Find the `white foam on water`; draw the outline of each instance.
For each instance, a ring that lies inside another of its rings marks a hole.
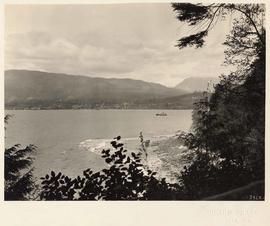
[[[108,149],[112,147],[111,144],[110,144],[113,139],[107,139],[97,138],[95,139],[88,139],[83,141],[79,143],[79,148],[87,151],[92,152],[96,154],[101,154],[101,151],[104,149]],[[164,135],[150,136],[152,137],[145,136],[145,140],[150,140],[150,142],[154,142],[157,140],[162,140],[176,135],[174,134],[166,134],[168,135]],[[127,138],[122,138],[121,141],[123,143],[126,145],[131,141],[138,141],[138,145],[140,141],[139,137],[129,137]]]
[[[123,138],[120,140],[124,141],[128,141],[139,140],[139,137],[131,137],[129,138]]]
[[[174,181],[176,177],[172,177],[172,171],[171,167],[173,166],[168,165],[169,168],[163,167],[165,166],[163,160],[161,160],[162,157],[166,157],[167,152],[160,155],[156,155],[154,152],[149,152],[148,158],[147,160],[147,164],[151,170],[158,172],[157,176],[161,178],[165,177],[169,179],[167,180]],[[79,147],[83,150],[91,152],[96,154],[101,155],[102,150],[107,149],[112,149],[111,142],[114,139],[103,139],[99,138],[101,139],[88,139],[83,141],[79,143]],[[127,138],[121,138],[121,143],[123,143],[128,150],[129,151],[138,151],[140,146],[140,141],[139,137],[131,137]],[[151,144],[155,146],[155,142],[157,142],[175,136],[175,134],[167,134],[169,135],[148,136],[144,136],[145,140],[149,139],[151,143]],[[185,148],[182,144],[181,146],[180,144],[179,149],[183,149]],[[137,141],[138,145],[138,148],[136,148],[136,144],[134,144],[134,141]]]
[[[79,147],[80,148],[84,150],[92,152],[97,154],[101,154],[101,151],[106,148],[108,147],[109,149],[110,145],[110,141],[112,140],[106,139],[87,139],[87,140],[80,142]]]
[[[114,139],[88,139],[79,143],[79,148],[83,149],[84,150],[92,152],[97,154],[101,154],[101,152],[103,149],[107,149],[112,148],[111,143],[111,141]],[[139,138],[137,137],[132,137],[128,138],[122,138],[121,141],[122,143],[126,144],[126,142],[130,141],[134,141],[138,140],[139,142]]]

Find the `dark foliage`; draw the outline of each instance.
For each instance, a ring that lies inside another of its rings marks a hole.
[[[196,34],[184,37],[178,40],[178,44],[176,46],[180,48],[180,49],[189,46],[195,46],[197,48],[202,47],[204,43],[204,37],[207,36],[208,31],[207,30],[196,33]]]
[[[30,145],[25,148],[21,149],[19,144],[5,150],[5,200],[26,200],[35,187],[33,180],[32,171],[33,171],[32,164],[33,159],[32,154],[35,150],[35,146]]]
[[[179,191],[179,186],[175,184],[168,184],[164,178],[160,180],[156,177],[156,173],[146,168],[142,162],[141,157],[141,152],[135,153],[133,152],[129,155],[127,150],[125,149],[120,136],[117,136],[111,143],[113,150],[109,149],[102,151],[102,157],[109,166],[109,168],[101,170],[100,172],[94,172],[90,169],[84,170],[83,175],[75,178],[71,178],[60,173],[56,174],[52,171],[50,175],[46,175],[42,180],[42,186],[41,199],[44,200],[169,200],[176,199],[181,195]]]
[[[172,3],[173,10],[177,12],[177,19],[181,21],[184,21],[190,23],[190,25],[195,25],[203,20],[204,20],[209,17],[209,8],[200,4],[182,3]]]
[[[226,16],[236,12],[242,15],[234,21],[233,29],[232,33],[228,37],[226,44],[231,47],[231,55],[235,55],[241,54],[248,55],[251,51],[255,42],[259,42],[264,43],[263,32],[259,28],[262,22],[260,20],[264,14],[265,9],[263,4],[232,4],[216,3],[203,5],[201,4],[179,3],[172,3],[172,9],[176,12],[178,21],[185,22],[190,26],[196,26],[199,31],[194,34],[191,34],[178,40],[178,44],[177,45],[180,49],[189,46],[202,47],[204,43],[204,39],[207,35],[209,30],[211,30],[217,23],[219,21],[225,18]]]
[[[9,122],[7,121],[13,116],[9,114],[6,114],[4,118],[4,122],[5,124]]]
[[[35,145],[30,145],[22,149],[19,144],[17,144],[9,148],[6,148],[4,154],[4,171],[5,187],[4,192],[5,200],[27,200],[31,194],[36,187],[33,181],[33,177],[32,173],[33,169],[32,167],[33,157],[33,153],[36,149]],[[4,116],[4,123],[7,124],[12,115],[8,114]]]
[[[244,186],[251,182],[264,180],[264,154],[265,150],[264,141],[265,134],[264,129],[265,115],[264,111],[265,101],[265,69],[264,54],[261,54],[259,59],[252,65],[250,73],[246,77],[245,81],[237,83],[235,78],[227,77],[222,79],[220,83],[215,87],[215,91],[211,96],[206,93],[204,98],[196,104],[194,111],[194,119],[193,132],[181,136],[187,146],[195,152],[195,158],[190,165],[186,167],[182,173],[180,180],[184,187],[184,192],[189,195],[191,199],[201,199],[205,197],[225,192],[238,187]],[[264,196],[262,192],[260,196]]]
[[[210,29],[212,21],[219,19],[218,14],[225,16],[232,12],[239,12],[239,17],[234,21],[232,29],[225,43],[229,47],[225,52],[225,62],[230,65],[236,65],[238,69],[226,76],[222,76],[220,83],[216,85],[213,94],[205,92],[201,100],[194,105],[192,132],[180,135],[187,147],[192,151],[193,161],[185,167],[179,179],[183,187],[183,191],[191,199],[201,199],[226,192],[260,180],[260,188],[255,193],[264,198],[263,184],[264,178],[264,156],[265,148],[264,143],[265,131],[265,31],[263,26],[264,6],[259,4],[211,4],[201,9],[200,13],[187,13],[187,4],[172,5],[174,9],[183,16],[177,18],[191,25],[196,25],[190,19],[200,22],[204,20],[206,25],[203,31]],[[182,48],[191,45],[197,46],[196,42],[204,43],[198,36],[191,35],[180,39],[178,47]],[[238,194],[238,199],[247,199],[246,195]],[[189,6],[190,11],[196,11],[197,7]],[[202,14],[211,18],[207,23]]]
[[[183,192],[187,195],[188,199],[195,200],[199,200],[209,196],[211,196],[232,190],[232,189],[240,187],[253,181],[249,176],[249,171],[242,167],[242,165],[232,160],[220,159],[219,157],[207,152],[198,152],[195,158],[190,166],[184,168],[181,174],[180,180],[183,185]],[[242,199],[239,196],[238,199]]]

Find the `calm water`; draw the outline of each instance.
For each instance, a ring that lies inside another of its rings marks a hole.
[[[191,110],[163,110],[169,115],[165,117],[158,117],[154,114],[162,112],[158,110],[32,110],[11,110],[4,112],[14,116],[9,120],[7,127],[5,142],[6,147],[19,143],[23,145],[32,144],[37,145],[36,159],[34,164],[35,168],[35,175],[39,177],[52,170],[64,172],[71,176],[80,174],[82,170],[90,167],[97,170],[104,166],[104,164],[97,150],[108,145],[111,139],[120,134],[129,147],[134,146],[134,141],[137,145],[140,131],[143,132],[145,139],[153,139],[159,136],[173,134],[179,130],[188,131],[191,125]]]

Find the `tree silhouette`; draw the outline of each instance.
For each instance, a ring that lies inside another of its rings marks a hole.
[[[128,153],[121,141],[121,137],[117,136],[111,143],[113,149],[102,150],[102,157],[108,165],[109,167],[98,172],[94,172],[90,169],[83,170],[83,175],[75,178],[71,178],[60,173],[56,174],[54,171],[42,178],[41,200],[45,200],[167,200],[176,199],[183,195],[179,190],[179,185],[167,183],[165,178],[159,179],[156,176],[156,172],[154,172],[142,163],[142,152],[135,153],[135,152]]]
[[[264,22],[265,6],[261,4],[210,4],[206,5],[198,4],[173,3],[172,6],[179,20],[195,27],[200,30],[196,33],[179,39],[177,46],[181,49],[188,46],[202,47],[205,39],[211,29],[228,16],[234,14],[235,18],[231,30],[224,43],[227,47],[225,54],[225,64],[238,66],[236,70],[227,75],[222,75],[220,83],[215,86],[214,93],[205,95],[195,106],[193,114],[193,125],[191,133],[181,135],[189,149],[195,151],[195,157],[191,164],[185,167],[180,180],[184,186],[185,192],[190,195],[191,199],[196,199],[224,192],[257,180],[264,180],[264,127],[265,117],[264,113],[265,107],[265,33]]]
[[[31,193],[35,189],[35,185],[33,181],[33,174],[32,176],[33,169],[32,165],[33,159],[33,153],[37,148],[33,145],[26,146],[25,148],[21,148],[19,144],[13,146],[5,149],[4,158],[4,166],[5,172],[4,176],[5,180],[5,200],[26,200]],[[12,116],[6,115],[4,119],[5,123],[7,123],[9,118]]]
[[[205,5],[200,4],[182,3],[172,3],[173,10],[177,13],[177,19],[182,22],[186,22],[189,26],[196,26],[200,29],[197,33],[186,36],[179,39],[177,45],[180,49],[189,46],[202,47],[204,43],[204,39],[208,34],[211,29],[221,20],[232,14],[238,13],[240,15],[234,21],[233,30],[229,36],[229,40],[227,44],[233,42],[239,46],[236,47],[245,47],[245,49],[254,48],[253,44],[259,42],[265,46],[265,40],[263,27],[263,23],[265,11],[265,5],[261,4],[231,4],[217,3]]]

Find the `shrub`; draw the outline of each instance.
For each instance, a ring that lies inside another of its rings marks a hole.
[[[25,148],[21,149],[19,145],[14,145],[13,147],[6,149],[4,154],[5,158],[5,200],[26,200],[35,187],[35,185],[33,181],[33,177],[32,173],[33,169],[32,166],[33,158],[32,153],[36,150],[35,146],[30,145]]]
[[[148,167],[143,164],[141,158],[142,152],[135,153],[135,152],[128,153],[121,141],[121,137],[117,136],[111,143],[113,149],[102,150],[102,157],[109,166],[109,167],[98,172],[94,172],[90,169],[83,170],[83,175],[75,178],[71,178],[62,174],[61,172],[57,174],[52,171],[51,174],[42,178],[42,186],[41,199],[44,200],[162,200],[164,199],[169,200],[179,198],[179,186],[175,184],[166,183],[165,177],[161,180],[156,177],[156,172],[151,171]]]

